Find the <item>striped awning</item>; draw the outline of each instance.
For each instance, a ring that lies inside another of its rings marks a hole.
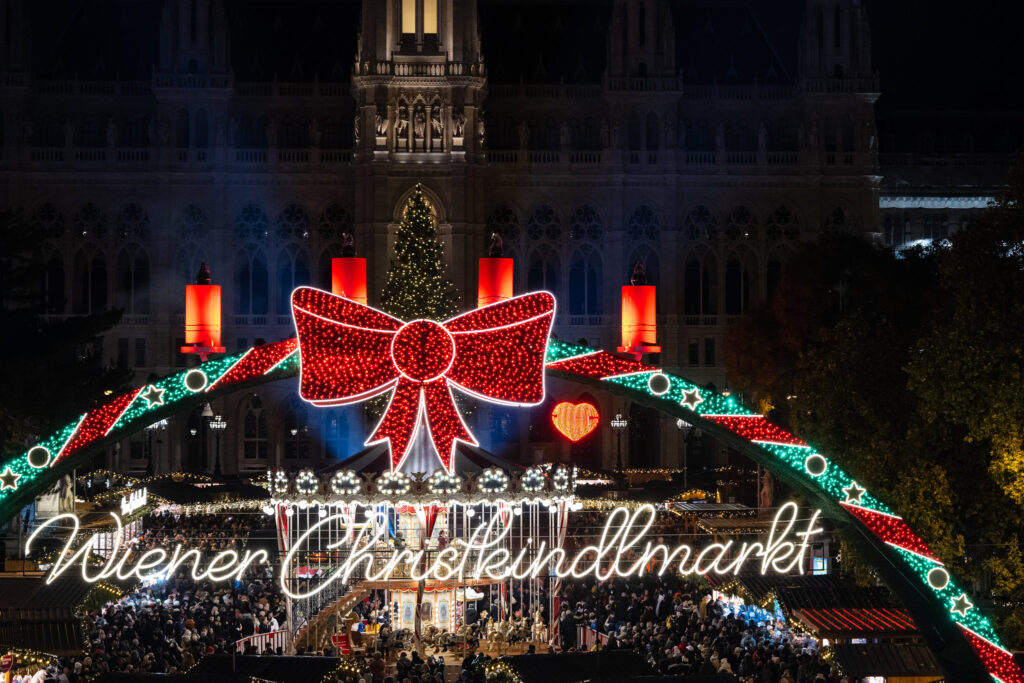
[[[896,608],[807,608],[793,611],[795,617],[813,630],[816,636],[830,638],[893,635],[913,635],[917,631],[915,623],[906,611]]]

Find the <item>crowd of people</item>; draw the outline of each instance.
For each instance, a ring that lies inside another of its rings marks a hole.
[[[214,583],[207,580],[195,581],[187,569],[138,590],[125,599],[85,613],[83,617],[88,650],[83,656],[59,661],[55,678],[61,683],[86,683],[97,675],[107,672],[172,674],[187,671],[207,654],[230,653],[236,641],[250,635],[278,630],[285,621],[284,602],[270,567],[256,565],[242,581]],[[138,538],[130,540],[139,553],[155,547],[171,547],[180,541],[205,553],[242,549],[254,530],[266,527],[270,520],[261,514],[176,516],[169,515],[147,517],[144,531]]]
[[[725,601],[675,575],[617,578],[605,582],[579,581],[566,584],[561,592],[562,611],[559,617],[559,635],[563,651],[578,651],[580,627],[592,629],[603,636],[594,647],[608,649],[629,649],[639,654],[659,673],[669,675],[724,675],[746,683],[847,683],[845,679],[823,657],[816,641],[809,636],[790,631],[782,621],[747,619],[748,613],[738,613]]]

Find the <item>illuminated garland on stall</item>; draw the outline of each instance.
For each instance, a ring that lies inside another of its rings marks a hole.
[[[904,566],[945,610],[991,675],[1003,683],[1024,683],[1024,676],[992,626],[941,561],[895,512],[814,448],[739,404],[733,397],[718,394],[687,380],[622,356],[549,339],[546,352],[546,367],[565,376],[612,384],[661,404],[677,415],[681,409],[691,423],[709,422],[761,448],[779,466],[790,470],[801,481],[832,499],[880,541],[892,547]],[[215,388],[229,391],[234,384],[262,377],[267,381],[296,374],[299,366],[296,339],[256,347],[243,354],[213,360],[124,394],[93,410],[27,450],[0,465],[0,510],[15,491],[29,483],[34,493],[52,483],[52,476],[35,482],[54,463],[83,452],[106,437],[130,433],[154,422],[153,413]],[[471,312],[454,320],[465,320],[477,312]],[[654,374],[659,373],[658,382],[651,382]]]

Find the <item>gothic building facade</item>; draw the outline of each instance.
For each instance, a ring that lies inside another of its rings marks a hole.
[[[516,263],[516,291],[546,288],[558,296],[557,336],[607,348],[619,343],[619,289],[639,261],[658,288],[660,364],[700,381],[724,385],[720,341],[729,322],[772,290],[793,247],[828,232],[849,232],[896,245],[945,232],[913,213],[939,202],[947,229],[992,190],[964,191],[909,181],[887,190],[874,109],[880,92],[862,0],[801,0],[781,18],[760,16],[747,5],[667,0],[616,0],[525,4],[478,0],[381,0],[277,3],[230,0],[99,0],[59,15],[46,3],[1,0],[0,204],[20,209],[26,225],[45,244],[48,299],[52,316],[82,315],[117,305],[125,315],[96,351],[134,368],[138,383],[191,362],[182,353],[184,288],[205,261],[224,292],[224,341],[231,352],[293,335],[288,300],[294,286],[310,283],[329,289],[330,262],[349,233],[368,262],[371,304],[383,285],[402,208],[414,184],[422,182],[436,215],[450,273],[467,306],[475,304],[476,262],[495,231]],[[208,470],[221,447],[225,472],[311,464],[357,451],[369,430],[360,409],[325,411],[304,405],[289,382],[211,405],[230,424],[223,437],[208,435],[201,415],[180,418],[110,452],[107,464],[125,470]],[[484,446],[532,460],[567,459],[609,467],[615,460],[614,437],[605,427],[589,442],[571,449],[552,435],[545,408],[509,413],[480,405],[471,418]],[[591,396],[605,418],[622,411],[632,422],[625,458],[630,465],[677,465],[681,446],[675,425],[604,396]],[[578,399],[579,388],[553,385],[553,397]]]

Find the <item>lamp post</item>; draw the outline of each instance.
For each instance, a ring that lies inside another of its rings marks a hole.
[[[683,451],[682,466],[684,478],[684,491],[688,489],[688,469],[687,465],[688,455],[689,441],[693,431],[693,425],[680,418],[676,423],[677,427],[680,431],[682,438]]]
[[[153,436],[154,432],[158,431],[162,432],[166,430],[167,426],[167,419],[162,419],[145,427],[147,438],[147,461],[146,472],[147,476],[152,476],[155,472],[153,461]]]
[[[214,475],[217,476],[221,475],[221,436],[223,432],[227,427],[228,423],[221,415],[217,414],[209,422],[209,428],[214,430],[216,440],[215,465]]]
[[[617,444],[617,452],[616,471],[621,472],[622,468],[621,445],[621,435],[628,426],[629,421],[621,413],[617,413],[614,418],[610,421],[610,425],[616,436]]]

